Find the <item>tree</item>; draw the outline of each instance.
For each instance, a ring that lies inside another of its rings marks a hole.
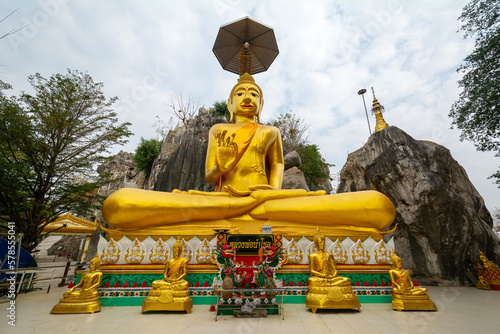
[[[298,168],[302,170],[307,183],[310,188],[312,188],[311,185],[318,187],[321,182],[325,180],[331,180],[329,172],[329,168],[335,165],[326,162],[321,155],[319,151],[319,147],[314,144],[300,144],[297,151],[301,159],[301,164]]]
[[[183,95],[179,93],[175,96],[171,94],[169,107],[171,108],[173,113],[183,124],[187,130],[187,125],[189,121],[194,117],[199,108],[199,102],[194,102],[190,96],[186,101],[183,96]]]
[[[280,114],[277,119],[271,120],[271,124],[276,127],[279,128],[281,133],[284,153],[285,155],[292,151],[297,151],[301,145],[306,143],[308,138],[307,133],[308,125],[304,123],[304,120],[299,118],[295,113],[289,112],[291,113]]]
[[[500,157],[500,113],[499,109],[500,99],[500,0],[473,0],[464,7],[459,20],[466,23],[460,29],[465,31],[464,38],[475,37],[475,50],[465,58],[464,63],[456,70],[465,74],[458,84],[463,90],[460,94],[459,98],[452,106],[449,116],[453,118],[452,124],[463,130],[459,139],[472,141],[479,151],[496,151],[496,155]],[[492,177],[497,178],[496,183],[500,185],[500,169]]]
[[[103,199],[97,192],[98,188],[110,182],[107,175],[98,175],[93,167],[105,160],[113,145],[127,143],[126,138],[132,134],[128,129],[129,123],[118,124],[116,113],[110,108],[117,98],[106,99],[102,91],[103,84],[94,82],[88,73],[68,70],[66,74],[56,74],[47,79],[38,74],[32,75],[28,79],[34,90],[34,94],[21,93],[19,97],[7,97],[4,93],[0,94],[0,219],[5,222],[9,221],[14,222],[18,233],[23,233],[23,247],[30,251],[39,243],[44,227],[63,213],[68,212],[79,215],[85,215],[99,206]],[[11,87],[2,82],[0,88],[4,90]]]
[[[214,102],[212,109],[211,107],[210,109],[210,115],[213,116],[225,116],[227,120],[230,120],[230,113],[227,106],[227,102],[223,100]]]
[[[152,167],[155,160],[157,158],[160,151],[161,141],[154,139],[145,140],[142,136],[140,142],[136,150],[134,157],[134,161],[136,164],[137,168],[145,173],[148,178],[151,172]]]

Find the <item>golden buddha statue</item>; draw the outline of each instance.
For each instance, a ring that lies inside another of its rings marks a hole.
[[[97,271],[100,263],[99,257],[95,256],[89,263],[89,272],[84,273],[81,277],[80,282],[65,292],[61,301],[57,304],[54,307],[51,311],[52,314],[62,314],[85,313],[101,312],[101,305],[99,299],[99,293],[97,289],[101,283],[103,275],[101,271]]]
[[[187,275],[188,263],[187,259],[181,257],[183,245],[178,239],[174,244],[172,248],[173,257],[167,260],[163,275],[163,279],[152,282],[152,288],[149,292],[148,297],[143,300],[142,307],[142,312],[149,311],[182,311],[191,312],[192,304],[192,300],[189,296],[188,283],[185,279]]]
[[[437,308],[434,303],[427,294],[427,289],[415,287],[409,271],[402,268],[401,258],[394,253],[391,257],[393,267],[389,270],[389,274],[391,281],[393,291],[392,292],[393,301],[392,302],[393,309],[400,311],[403,310],[422,310],[437,311]]]
[[[325,237],[319,234],[319,229],[313,240],[318,251],[309,255],[310,278],[308,280],[308,293],[306,299],[306,307],[310,308],[314,314],[317,309],[345,309],[356,308],[360,311],[361,304],[354,292],[349,278],[338,276],[338,272],[334,260],[333,255],[325,251]]]
[[[307,192],[301,189],[281,190],[284,168],[281,137],[279,130],[272,126],[259,124],[260,115],[263,105],[262,91],[251,75],[244,73],[233,88],[228,101],[228,108],[235,123],[216,124],[210,130],[205,172],[207,182],[216,185],[216,192],[187,191],[161,192],[127,188],[120,189],[109,196],[103,204],[102,211],[105,221],[119,231],[126,233],[155,233],[212,234],[214,229],[227,229],[234,233],[260,233],[261,225],[270,225],[275,233],[290,235],[313,235],[315,226],[320,225],[325,232],[348,235],[380,233],[394,221],[395,208],[386,196],[376,191],[365,191],[328,195],[325,191]]]

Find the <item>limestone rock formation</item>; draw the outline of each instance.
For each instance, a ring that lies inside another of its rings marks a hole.
[[[168,161],[172,155],[177,149],[181,143],[181,139],[186,130],[185,126],[182,126],[170,131],[161,145],[160,151],[158,156],[153,163],[149,179],[146,188],[150,190],[154,190],[157,182],[160,176],[162,169],[161,170],[162,165]]]
[[[123,187],[142,188],[146,181],[145,174],[137,169],[132,154],[124,151],[121,151],[110,160],[97,167],[97,172],[100,174],[110,173],[112,179],[121,179],[121,181],[113,183],[106,187],[106,189],[101,189],[99,193],[104,193],[109,194]]]
[[[307,184],[302,170],[301,170],[296,167],[293,167],[286,170],[285,169],[283,180],[282,189],[305,189],[306,191],[310,191],[310,190]]]
[[[480,249],[485,253],[488,258],[496,263],[500,263],[500,244],[499,239],[492,230],[492,218],[485,206],[482,198],[470,181],[464,169],[452,157],[448,149],[433,142],[416,140],[397,127],[391,126],[373,134],[362,148],[349,155],[340,175],[341,179],[337,192],[346,192],[372,189],[380,191],[389,197],[395,206],[397,213],[395,221],[399,228],[394,232],[396,251],[402,259],[405,268],[413,270],[413,276],[424,284],[468,284],[467,273],[474,275]]]
[[[186,191],[191,189],[205,191],[213,191],[214,186],[207,183],[205,179],[205,161],[208,144],[208,134],[210,129],[214,124],[227,122],[224,116],[211,117],[204,108],[200,108],[198,115],[189,121],[187,128],[183,131],[179,141],[179,145],[170,155],[166,154],[164,155],[169,157],[165,159],[157,167],[153,166],[153,169],[157,168],[158,172],[150,183],[150,188],[159,191],[171,191],[175,189]],[[159,155],[164,154],[162,145],[162,151]]]

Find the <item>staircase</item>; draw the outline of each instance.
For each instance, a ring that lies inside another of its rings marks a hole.
[[[34,249],[39,251],[35,253],[35,255],[39,268],[36,274],[34,288],[37,289],[47,289],[49,286],[54,287],[58,286],[61,282],[68,261],[66,257],[62,257],[47,254],[47,250],[56,242],[60,240],[63,237],[59,235],[49,235]],[[77,261],[71,261],[67,279],[65,284],[68,285],[69,281],[74,280],[75,270],[77,267]]]

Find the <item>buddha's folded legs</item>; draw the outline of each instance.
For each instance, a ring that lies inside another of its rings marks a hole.
[[[182,280],[178,282],[173,282],[171,283],[164,280],[157,280],[152,283],[152,288],[155,289],[159,289],[180,290],[186,290],[188,287],[188,282],[184,280]]]
[[[260,205],[249,213],[251,217],[258,219],[265,219],[296,222],[308,222],[312,224],[340,225],[349,226],[369,227],[382,230],[388,227],[393,221],[395,217],[395,209],[391,201],[382,193],[375,191],[361,191],[357,192],[344,193],[322,196],[311,196],[296,198],[277,199],[268,201]]]
[[[119,229],[128,229],[167,226],[172,224],[188,222],[218,220],[242,216],[248,213],[253,219],[296,222],[317,225],[337,225],[367,227],[382,230],[391,224],[395,216],[395,210],[390,200],[384,195],[375,191],[364,191],[321,196],[314,193],[307,193],[302,190],[264,190],[256,191],[249,196],[241,197],[223,196],[180,193],[173,193],[124,188],[115,192],[107,198],[103,205],[102,211],[105,221],[112,226]]]

